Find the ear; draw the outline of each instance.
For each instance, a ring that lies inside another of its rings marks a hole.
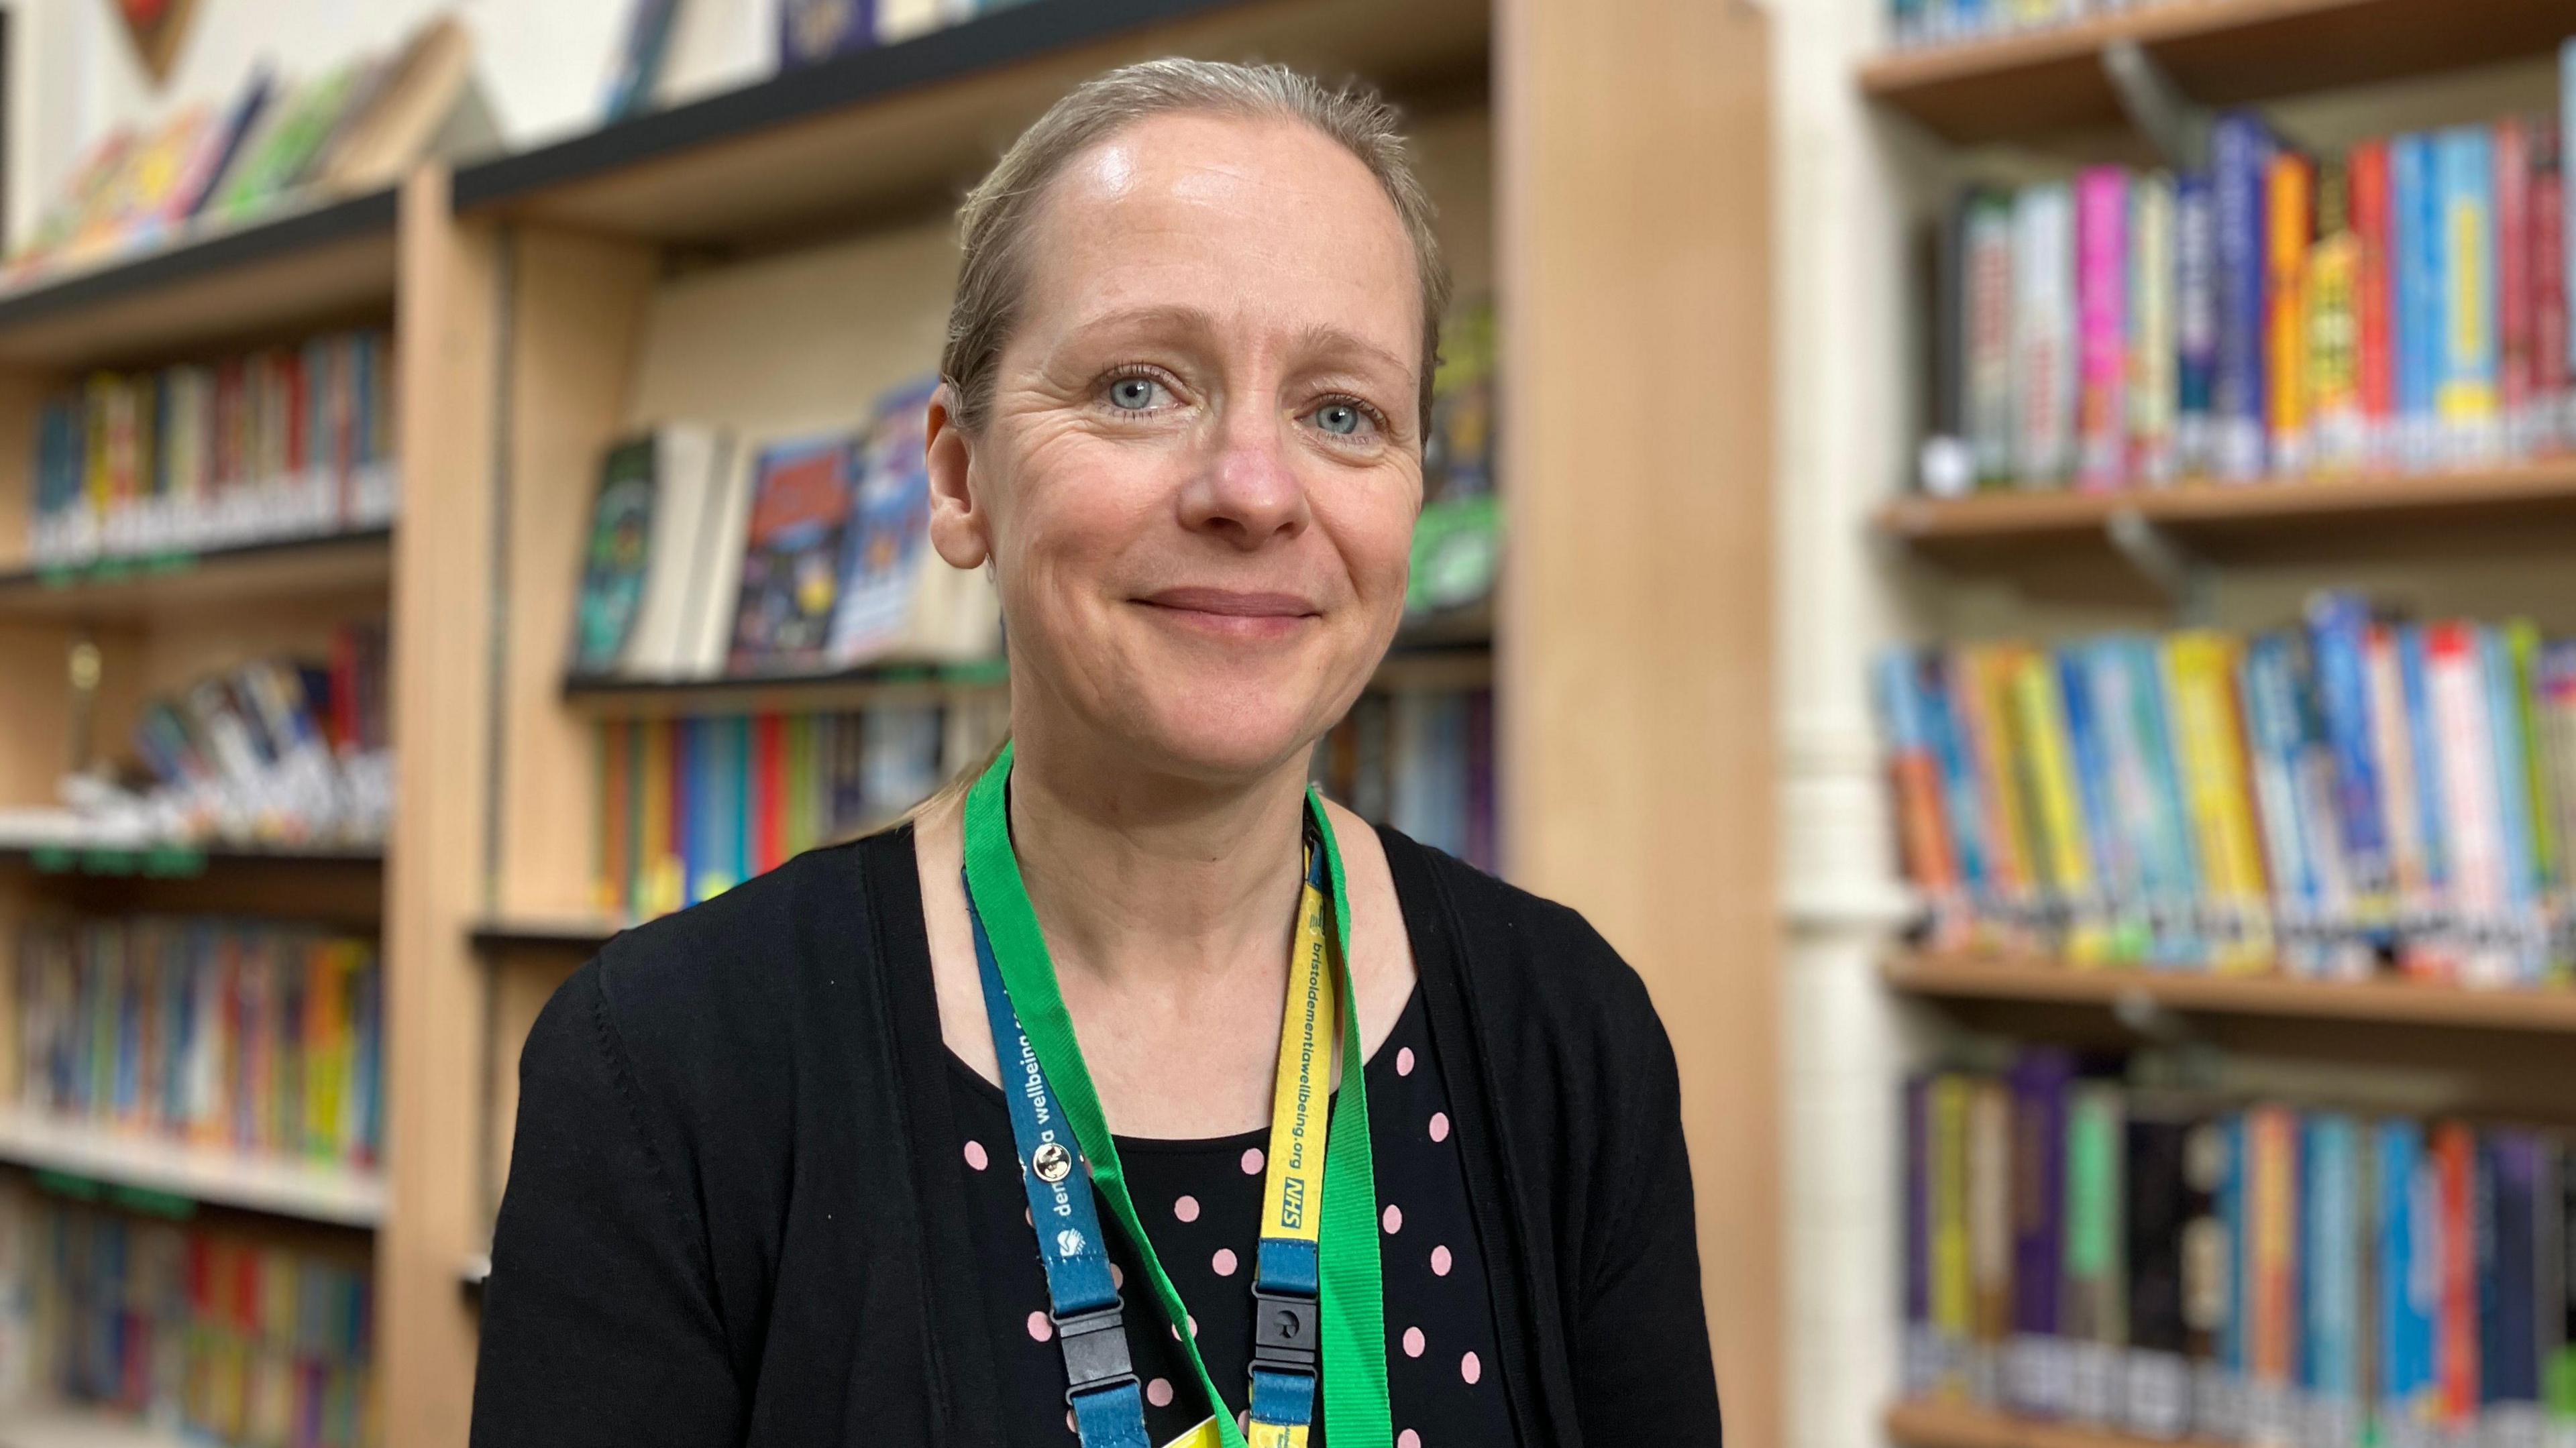
[[[972,571],[990,558],[989,512],[975,493],[973,471],[973,441],[957,420],[955,387],[944,379],[934,392],[927,414],[926,459],[930,506],[929,537],[940,556],[955,568]]]

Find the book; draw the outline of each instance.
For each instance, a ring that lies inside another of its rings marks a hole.
[[[369,79],[371,61],[353,60],[342,63],[309,80],[292,86],[278,99],[263,107],[256,127],[202,211],[216,221],[237,222],[274,208],[311,176],[355,101],[361,98]]]
[[[2063,184],[2027,187],[2016,197],[2013,246],[2014,282],[2015,478],[2024,487],[2056,486],[2072,476],[2075,463],[2079,358],[2073,192]]]
[[[979,574],[948,567],[928,546],[929,485],[925,455],[927,405],[936,380],[924,377],[891,390],[874,405],[870,422],[855,444],[855,501],[839,558],[838,601],[828,626],[827,653],[836,667],[848,667],[886,657],[934,662],[983,659],[999,653],[999,603],[990,583]]]
[[[2176,418],[2179,399],[2176,278],[2178,185],[2170,174],[2155,172],[2137,176],[2130,194],[2127,338],[2128,476],[2145,487],[2169,485],[2180,473]]]
[[[611,124],[653,109],[662,77],[679,0],[630,0],[626,23],[602,104],[602,121]]]
[[[2393,219],[2389,144],[2383,140],[2368,140],[2351,148],[2346,166],[2354,244],[2353,297],[2359,402],[2364,427],[2363,460],[2373,470],[2395,466],[2396,383],[2393,344]]]
[[[2115,166],[2096,166],[2082,170],[2075,182],[2078,335],[2077,482],[2088,491],[2118,488],[2127,482],[2128,407],[2125,384],[2130,307],[2128,291],[2130,180],[2126,170]]]
[[[2266,431],[2266,470],[2295,475],[2309,466],[2305,296],[2309,250],[2314,234],[2314,171],[2306,157],[2280,149],[2271,154],[2264,177],[2263,227],[2265,236],[2263,417]]]
[[[2175,329],[2176,444],[2178,472],[2188,478],[2208,477],[2215,469],[2214,392],[2219,342],[2219,294],[2217,284],[2216,212],[2209,175],[2188,174],[2178,179],[2175,194]]]
[[[2250,114],[2230,111],[2217,118],[2211,135],[2217,348],[2212,383],[2214,475],[2231,481],[2259,477],[2267,468],[2266,427],[2269,416],[2264,344],[2269,305],[2266,262],[2271,231],[2267,210],[2274,145],[2262,123]]]
[[[781,71],[808,65],[880,43],[880,11],[891,16],[900,10],[904,0],[780,0],[777,39],[777,64]]]
[[[2075,1084],[2066,1101],[2061,1276],[2064,1305],[2059,1328],[2066,1339],[2064,1412],[2079,1421],[2107,1426],[2125,1422],[2125,1375],[2128,1365],[2127,1234],[2124,1220],[2127,1092],[2116,1082],[2088,1078]]]
[[[2501,452],[2498,370],[2495,197],[2491,137],[2484,127],[2462,125],[2438,132],[2435,153],[2437,201],[2444,239],[2441,300],[2441,339],[2434,397],[2441,456],[2454,463],[2482,461]]]
[[[751,491],[726,668],[731,673],[811,673],[822,668],[842,589],[843,542],[853,508],[853,436],[843,433],[827,433],[764,444],[753,452]]]
[[[310,184],[327,193],[352,194],[390,185],[427,152],[438,129],[445,124],[470,83],[472,44],[469,32],[453,15],[440,15],[421,25],[375,74],[364,98],[353,98],[324,151],[316,157]]]

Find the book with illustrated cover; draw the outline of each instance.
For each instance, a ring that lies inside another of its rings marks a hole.
[[[828,642],[830,655],[844,666],[895,653],[918,650],[925,641],[925,605],[949,592],[947,574],[954,572],[928,548],[929,490],[925,452],[927,436],[926,410],[936,379],[920,379],[882,397],[857,445],[852,465],[856,485],[851,517],[838,562],[840,595]]]
[[[725,463],[724,438],[710,429],[673,425],[614,443],[603,457],[589,527],[584,539],[570,670],[575,676],[679,677],[686,667],[686,625],[692,611],[694,544]]]
[[[765,445],[753,456],[751,508],[745,535],[727,669],[728,673],[811,673],[821,669],[840,592],[843,544],[852,509],[852,437],[842,432]]]
[[[354,103],[362,99],[368,85],[372,64],[353,59],[295,86],[263,109],[259,123],[202,211],[221,221],[239,221],[270,209],[311,174]]]

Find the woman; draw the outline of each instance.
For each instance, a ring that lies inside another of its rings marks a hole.
[[[1638,979],[1578,917],[1308,796],[1308,754],[1368,681],[1400,618],[1445,276],[1389,109],[1283,70],[1165,61],[1104,75],[1063,100],[1022,137],[963,208],[964,262],[929,433],[933,544],[950,565],[991,570],[1008,622],[1014,745],[897,830],[804,856],[707,904],[621,935],[556,994],[526,1043],[515,1153],[487,1290],[473,1435],[478,1443],[1146,1445],[1718,1442],[1673,1056]]]

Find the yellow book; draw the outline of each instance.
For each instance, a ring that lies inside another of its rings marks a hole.
[[[672,831],[673,818],[671,792],[674,734],[672,720],[655,720],[643,730],[641,752],[640,827],[635,857],[636,877],[626,903],[630,913],[639,917],[653,916],[678,908],[678,863]]]
[[[2304,391],[2305,266],[2311,240],[2311,171],[2304,157],[2285,152],[2273,158],[2268,177],[2266,212],[2268,280],[2266,406],[2273,473],[2296,473],[2306,466],[2308,406]]]
[[[1973,646],[1960,651],[1958,673],[1974,758],[1974,769],[1987,826],[1989,859],[1998,899],[2007,918],[2005,925],[2007,943],[2029,947],[2037,874],[2010,728],[2006,692],[2011,666],[2011,650],[2002,646]]]
[[[1929,1263],[1928,1278],[1930,1321],[1937,1339],[1952,1350],[1968,1341],[1973,1325],[1971,1271],[1967,1214],[1969,1083],[1966,1077],[1946,1073],[1933,1079],[1928,1087],[1930,1138],[1926,1161]],[[1964,1391],[1965,1383],[1953,1377],[1943,1386],[1950,1391]],[[1954,1351],[1943,1353],[1944,1364],[1957,1362]]]
[[[2345,230],[2319,243],[2309,255],[2305,298],[2308,411],[2308,461],[2311,472],[2331,474],[2355,472],[2363,461],[2364,429],[2359,385],[2356,299],[2360,261],[2359,241]]]
[[[2251,786],[2235,684],[2240,642],[2227,634],[2197,629],[2173,635],[2165,643],[2164,658],[2185,800],[2199,854],[2203,893],[2211,909],[2211,964],[2223,972],[2254,972],[2269,967],[2271,954],[2266,877],[2251,802]]]
[[[2108,931],[2093,898],[2093,871],[2072,751],[2052,658],[2039,650],[2018,650],[2014,655],[2010,683],[2015,711],[2015,733],[2027,770],[2044,876],[2065,929],[2063,951],[2075,964],[2100,965],[2109,959]]]

